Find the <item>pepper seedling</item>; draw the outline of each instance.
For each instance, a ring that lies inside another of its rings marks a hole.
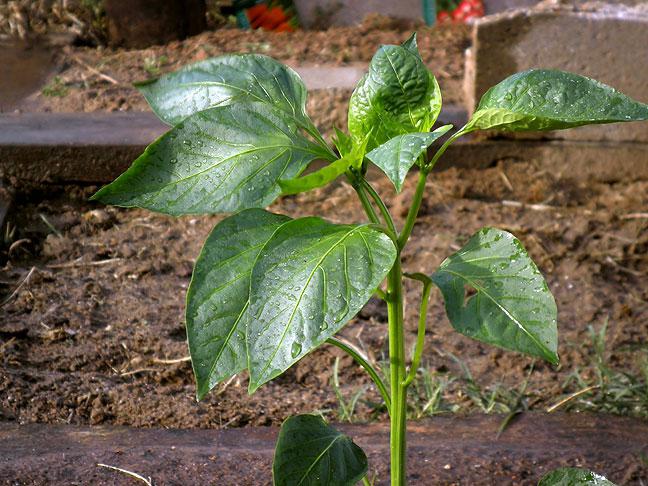
[[[137,85],[157,115],[172,128],[148,147],[126,172],[92,196],[97,201],[125,207],[140,207],[172,215],[230,213],[210,233],[197,260],[187,294],[186,328],[199,399],[227,378],[247,369],[250,394],[323,344],[339,347],[367,371],[382,397],[390,419],[391,485],[406,483],[406,392],[417,372],[423,351],[429,297],[434,284],[441,290],[450,324],[460,333],[480,341],[558,364],[556,304],[545,280],[519,240],[509,232],[488,227],[481,230],[430,274],[408,273],[401,267],[401,254],[411,236],[425,193],[426,179],[451,143],[473,131],[494,129],[516,131],[564,129],[589,124],[648,120],[648,106],[633,100],[610,87],[577,74],[545,69],[525,71],[507,78],[486,92],[469,122],[451,134],[449,125],[434,128],[442,106],[439,84],[422,61],[414,35],[403,44],[381,46],[350,98],[347,133],[337,130],[332,148],[306,113],[306,86],[294,71],[268,57],[254,54],[228,55],[199,62],[178,71]],[[315,415],[289,417],[281,427],[273,467],[275,485],[313,484],[344,485],[367,480],[367,457],[356,444]],[[324,186],[343,176],[355,191],[368,219],[363,223],[336,224],[317,217],[293,218],[264,210],[279,197]],[[374,294],[385,301],[388,308],[389,380],[385,383],[372,363],[358,349],[334,336],[354,317]],[[403,227],[398,230],[386,204],[366,178],[369,163],[380,168],[399,192],[408,173],[415,167],[418,181]],[[403,278],[414,279],[422,284],[417,342],[408,365],[404,341]],[[578,472],[565,470],[543,480],[546,486]],[[315,160],[324,166],[305,175],[301,173]],[[429,147],[445,136],[433,154]]]

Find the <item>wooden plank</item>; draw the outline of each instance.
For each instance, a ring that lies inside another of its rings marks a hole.
[[[0,477],[5,481],[18,480],[22,484],[126,484],[125,477],[114,471],[98,468],[97,462],[127,469],[152,478],[156,484],[270,484],[272,457],[277,430],[273,428],[249,428],[222,430],[180,430],[56,425],[0,423]],[[503,417],[493,416],[443,417],[411,424],[408,437],[409,485],[445,484],[534,484],[548,470],[566,465],[588,467],[603,473],[619,484],[639,484],[636,480],[648,474],[648,470],[641,460],[642,455],[648,454],[648,422],[604,415],[570,414],[540,414],[526,413],[517,420],[497,439],[497,432]],[[387,476],[388,446],[388,429],[386,424],[371,424],[338,426],[368,452],[371,470],[377,471],[381,480]]]

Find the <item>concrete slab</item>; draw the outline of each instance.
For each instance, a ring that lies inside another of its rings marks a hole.
[[[529,10],[516,10],[480,19],[473,26],[473,45],[467,56],[465,84],[467,111],[471,112],[487,89],[513,73],[532,68],[551,68],[565,70],[592,77],[612,86],[640,101],[648,104],[648,11],[648,3],[631,6],[588,3],[576,9],[572,6],[546,2],[536,8]],[[551,138],[577,140],[598,140],[632,142],[648,142],[648,123],[630,123],[582,128],[550,133]]]
[[[125,170],[148,145],[168,129],[151,112],[131,112],[127,113],[106,113],[50,114],[44,113],[0,116],[0,178],[16,187],[25,184],[99,184],[109,182]],[[548,169],[568,177],[606,181],[648,179],[648,143],[614,142],[592,142],[576,140],[548,141],[486,140],[468,137],[451,146],[438,164],[440,169],[452,166],[479,168],[491,166],[504,159],[527,161],[538,160]],[[440,119],[443,123],[452,123],[458,127],[465,123],[466,113],[455,107],[447,107],[442,113]]]
[[[273,451],[277,433],[277,428],[251,428],[220,430],[137,429],[122,427],[87,427],[41,424],[21,425],[0,422],[0,478],[25,484],[125,484],[127,477],[113,470],[97,467],[97,462],[118,467],[151,477],[153,484],[270,484]],[[526,413],[513,422],[498,439],[497,434],[503,416],[442,417],[410,424],[408,436],[408,483],[412,485],[451,484],[534,484],[548,470],[565,465],[589,467],[607,475],[613,481],[624,484],[640,466],[640,456],[648,454],[648,424],[642,421],[605,415],[571,414],[542,414]],[[371,472],[377,472],[381,481],[386,477],[389,452],[388,428],[385,423],[337,426],[367,451]]]
[[[368,65],[363,63],[359,63],[348,66],[291,66],[300,76],[309,90],[324,89],[332,89],[336,88],[343,89],[353,89],[357,83],[368,69]]]

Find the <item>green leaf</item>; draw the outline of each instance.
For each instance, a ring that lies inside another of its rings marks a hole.
[[[270,105],[300,120],[308,120],[305,110],[307,91],[305,86],[298,74],[288,67],[266,56],[254,54],[220,56],[189,65],[179,70],[156,79],[136,84],[156,114],[166,123],[175,125],[190,115],[208,108],[244,102],[258,102]]]
[[[411,38],[402,46],[387,45],[380,48],[371,61],[368,73],[360,80],[351,97],[349,106],[348,121],[349,134],[356,140],[362,140],[371,132],[366,150],[371,150],[398,135],[413,132],[427,132],[435,122],[441,109],[441,96],[438,84],[423,62],[416,48],[416,38]]]
[[[488,90],[482,98],[476,111],[464,131],[494,128],[515,131],[564,129],[583,125],[648,120],[648,105],[637,102],[603,83],[575,74],[554,70],[539,69],[521,72],[511,76]]]
[[[350,154],[353,148],[353,141],[351,137],[344,132],[340,130],[336,127],[334,127],[335,133],[333,140],[333,142],[338,151],[339,154],[343,157]]]
[[[384,172],[394,185],[397,191],[400,192],[404,181],[409,170],[416,162],[419,157],[424,154],[432,143],[452,128],[452,125],[446,125],[437,129],[433,132],[421,133],[413,133],[396,136],[370,152],[365,156],[370,160]]]
[[[279,184],[282,190],[282,194],[289,195],[307,191],[324,186],[346,172],[352,164],[351,158],[344,157],[314,172],[302,177],[285,180],[280,180]]]
[[[401,46],[414,54],[418,56],[420,56],[418,48],[417,39],[416,33],[414,32]]]
[[[390,238],[367,225],[336,225],[315,217],[308,217],[288,222],[278,229],[260,253],[252,273],[247,337],[251,393],[264,383],[279,375],[342,328],[365,304],[391,268],[396,256],[396,250]]]
[[[544,279],[520,242],[510,233],[492,228],[484,228],[474,235],[463,248],[446,259],[431,277],[444,296],[446,311],[453,327],[459,332],[480,341],[545,359],[554,364],[558,364],[557,345],[557,311],[554,299]],[[472,288],[476,293],[465,301],[465,286]]]
[[[250,275],[255,261],[261,249],[279,226],[291,219],[259,209],[248,209],[223,220],[215,226],[206,241],[196,262],[187,295],[186,310],[186,322],[188,341],[197,387],[197,396],[199,400],[218,383],[247,368],[247,356],[245,338],[245,322],[242,317],[249,304]]]
[[[204,213],[232,212],[254,207],[265,207],[274,201],[282,192],[277,180],[295,177],[301,173],[310,161],[323,154],[321,148],[311,142],[277,111],[268,106],[259,104],[245,104],[212,108],[192,115],[149,146],[128,170],[92,197],[105,203],[128,207],[137,206],[173,215]]]
[[[557,469],[545,475],[538,484],[538,486],[617,486],[602,476],[585,469],[577,468],[571,468],[570,467]]]
[[[365,476],[368,468],[367,457],[360,447],[355,444],[352,439],[329,426],[321,417],[313,415],[299,415],[288,418],[282,425],[276,447],[273,465],[273,481],[275,486],[352,486]]]

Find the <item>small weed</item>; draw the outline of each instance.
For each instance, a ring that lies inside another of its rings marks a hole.
[[[151,76],[158,76],[161,72],[161,68],[168,63],[168,57],[165,55],[157,56],[153,55],[145,58],[144,59],[143,69]]]
[[[613,368],[610,362],[606,338],[607,322],[597,330],[593,326],[588,327],[591,346],[593,353],[591,360],[585,368],[577,368],[570,373],[563,386],[565,394],[551,409],[561,408],[567,411],[583,411],[648,418],[648,353],[644,351],[639,359],[639,373],[635,374],[619,370]]]
[[[43,88],[41,92],[43,96],[50,97],[64,97],[68,95],[69,89],[63,81],[60,76],[55,76],[52,81]]]
[[[367,386],[362,386],[351,395],[351,398],[347,401],[342,393],[339,381],[339,357],[336,357],[334,362],[332,378],[332,383],[333,389],[338,401],[338,411],[337,416],[340,421],[347,422],[353,422],[357,404],[360,398],[364,395],[368,388]]]

